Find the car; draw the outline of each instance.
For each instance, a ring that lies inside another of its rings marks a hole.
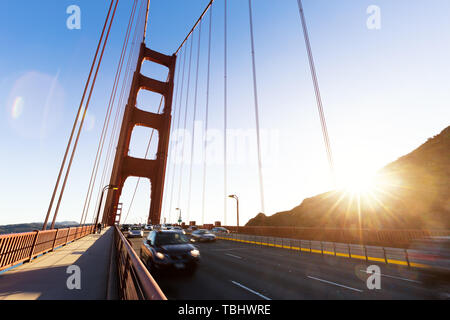
[[[201,229],[194,231],[191,235],[191,241],[194,242],[198,241],[199,242],[212,242],[216,241],[216,236],[205,229]]]
[[[450,236],[444,237],[430,237],[413,241],[408,252],[409,260],[415,263],[426,265],[428,267],[421,270],[422,282],[426,285],[433,287],[437,285],[444,285],[448,287],[450,283]]]
[[[153,230],[153,226],[148,224],[144,226],[144,230],[147,231],[152,231]]]
[[[198,228],[197,226],[190,226],[186,229],[186,233],[190,234],[195,231],[199,229]]]
[[[133,226],[129,231],[127,237],[129,238],[133,238],[137,237],[138,238],[142,238],[144,236],[142,228],[137,226]]]
[[[163,230],[157,231],[155,230],[150,233],[141,246],[140,258],[152,274],[159,274],[167,272],[180,272],[187,271],[190,275],[194,274],[197,269],[200,259],[200,251],[193,245],[189,243],[189,239],[182,233],[172,230]]]
[[[171,229],[171,230],[182,233],[182,234],[186,234],[185,230],[178,226],[176,226]]]
[[[172,224],[165,224],[161,225],[161,230],[171,230],[173,228]]]
[[[121,227],[121,231],[124,232],[129,231],[130,227],[129,225],[125,224],[124,223]]]
[[[231,232],[227,229],[223,227],[216,227],[212,229],[211,232],[215,234],[227,234]]]

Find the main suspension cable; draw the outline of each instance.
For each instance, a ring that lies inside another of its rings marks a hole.
[[[211,7],[213,3],[216,0],[211,0],[206,7],[199,18],[194,25],[186,37],[178,48],[175,53],[176,56],[178,53],[187,41],[191,36],[200,22]]]
[[[264,190],[263,174],[262,163],[261,144],[260,129],[259,108],[258,99],[258,94],[257,83],[255,53],[254,36],[253,23],[252,4],[251,0],[249,0],[249,18],[250,24],[251,46],[253,76],[254,98],[255,111],[257,140],[258,165],[259,173],[260,196],[261,206],[262,213],[265,213]]]
[[[333,183],[336,184],[336,179],[335,175],[334,164],[331,146],[326,123],[323,107],[320,91],[316,70],[313,55],[311,46],[309,36],[306,20],[304,13],[303,5],[301,0],[297,0],[299,9],[305,42],[311,71],[312,77],[316,98],[317,105],[318,107],[323,136],[329,164],[330,170],[332,177]]]

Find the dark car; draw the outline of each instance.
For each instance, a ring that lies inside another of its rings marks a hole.
[[[186,271],[192,274],[196,271],[200,258],[200,252],[196,247],[189,243],[189,239],[183,234],[179,232],[171,230],[161,230],[157,231],[152,231],[143,243],[141,247],[141,258],[143,262],[152,273],[168,272],[173,271]]]
[[[196,241],[201,242],[212,242],[216,241],[216,236],[205,229],[195,230],[191,235],[191,241],[196,242]]]
[[[212,233],[217,234],[227,234],[231,232],[227,229],[223,227],[214,227],[211,231]]]
[[[129,225],[125,224],[121,226],[121,231],[124,232],[129,231],[130,227]]]
[[[186,229],[186,233],[189,234],[190,234],[195,231],[199,229],[198,228],[197,226],[190,226]]]

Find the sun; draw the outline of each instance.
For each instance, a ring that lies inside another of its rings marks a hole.
[[[339,179],[337,183],[338,189],[342,190],[348,193],[358,195],[362,195],[372,193],[376,189],[377,183],[377,179],[375,174],[369,171],[357,170],[353,169],[346,172]]]

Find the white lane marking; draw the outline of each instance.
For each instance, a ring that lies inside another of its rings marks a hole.
[[[232,283],[252,293],[266,300],[273,300],[269,298],[249,288],[239,283],[232,280],[230,280]]]
[[[388,275],[384,274],[380,274],[376,273],[378,275],[379,275],[395,279],[407,281],[417,283],[421,283],[420,281],[404,278],[393,276]],[[373,274],[371,273],[366,270],[361,270],[359,271],[364,272],[368,274]]]
[[[363,290],[357,289],[343,285],[329,281],[325,280],[310,276],[307,277],[309,278],[326,283],[334,285],[345,288],[351,290],[359,292],[363,292]]]
[[[241,250],[245,250],[249,248],[244,248],[240,247],[238,248],[232,248],[216,249],[211,249],[208,251],[228,251]]]
[[[243,258],[232,254],[227,253],[224,255],[227,255],[238,259],[242,259]]]

